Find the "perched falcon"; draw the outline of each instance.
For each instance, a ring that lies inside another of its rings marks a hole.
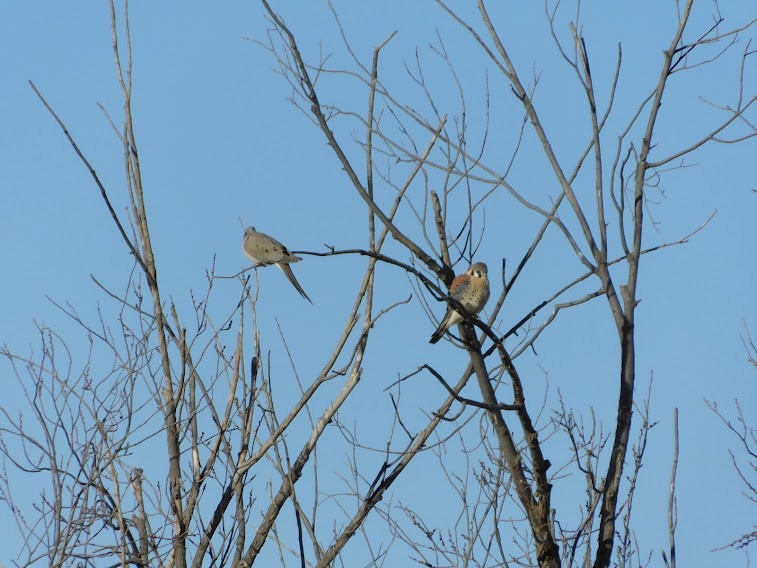
[[[455,277],[450,285],[449,294],[450,298],[457,300],[465,309],[468,314],[472,316],[477,314],[482,310],[489,298],[490,292],[486,263],[478,262],[471,265],[469,269],[464,273]],[[464,321],[464,316],[455,309],[451,304],[439,326],[431,337],[430,343],[437,343],[451,326]]]

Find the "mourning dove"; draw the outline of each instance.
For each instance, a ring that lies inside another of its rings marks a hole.
[[[469,269],[464,273],[455,277],[450,285],[449,297],[462,304],[468,314],[472,316],[477,314],[482,310],[489,298],[490,294],[486,263],[478,262],[471,265]],[[436,330],[431,337],[430,343],[435,344],[441,339],[449,328],[465,319],[463,315],[454,307],[450,304],[444,317]]]
[[[275,263],[284,273],[287,278],[302,296],[312,304],[312,302],[300,285],[288,264],[301,261],[301,258],[292,254],[282,243],[270,236],[256,231],[254,227],[247,227],[244,234],[243,241],[243,250],[244,254],[259,266],[267,266]]]

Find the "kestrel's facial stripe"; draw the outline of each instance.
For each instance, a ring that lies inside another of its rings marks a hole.
[[[486,277],[487,273],[487,267],[483,262],[478,262],[471,265],[467,272],[469,274],[474,277],[479,278]]]

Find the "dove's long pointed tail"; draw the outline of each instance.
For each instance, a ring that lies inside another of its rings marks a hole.
[[[287,278],[300,294],[309,302],[313,304],[312,300],[308,296],[303,289],[297,280],[292,270],[288,264],[282,263],[277,263],[277,266],[283,271]]]

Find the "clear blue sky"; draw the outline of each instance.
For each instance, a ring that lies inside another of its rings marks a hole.
[[[324,242],[342,248],[365,247],[364,209],[318,130],[286,99],[291,93],[270,54],[249,39],[264,38],[268,25],[255,1],[217,3],[186,2],[132,3],[135,122],[161,284],[180,305],[187,306],[190,289],[203,290],[204,272],[215,255],[218,274],[233,274],[248,265],[240,250],[241,221],[276,236],[294,250],[323,250]],[[652,432],[636,503],[639,542],[657,566],[667,538],[665,512],[672,443],[672,407],[680,408],[681,454],[679,469],[678,561],[687,566],[746,564],[743,552],[710,552],[751,528],[756,508],[746,500],[727,453],[736,443],[703,401],[716,401],[727,414],[737,396],[754,424],[757,376],[749,366],[740,339],[745,318],[757,337],[757,145],[751,141],[738,145],[707,146],[693,156],[690,167],[669,173],[649,213],[660,224],[646,233],[648,247],[682,237],[717,210],[717,216],[690,243],[648,256],[642,263],[638,320],[638,375],[642,392],[653,373]],[[0,342],[22,353],[39,347],[35,322],[45,322],[70,339],[75,358],[87,349],[77,328],[48,299],[73,305],[87,319],[109,302],[92,283],[90,274],[118,289],[131,269],[131,260],[87,172],[27,84],[32,79],[64,121],[108,188],[121,213],[126,205],[121,146],[97,103],[119,118],[121,106],[112,57],[107,3],[5,2],[0,5],[0,74],[3,93],[0,109],[0,229],[4,266],[0,299]],[[414,65],[416,50],[431,70],[444,70],[429,46],[443,37],[468,93],[467,110],[475,130],[484,97],[476,91],[489,71],[494,99],[512,97],[459,29],[430,2],[341,3],[335,3],[358,56],[367,64],[373,48],[397,30],[382,59],[382,74],[394,91],[414,104],[425,104],[403,68]],[[276,270],[261,271],[260,315],[265,347],[275,351],[283,379],[288,372],[273,318],[289,333],[305,382],[317,371],[341,326],[361,273],[362,260],[308,258],[294,269],[315,306],[302,301]],[[548,374],[550,401],[558,389],[574,408],[610,420],[616,405],[616,345],[606,304],[601,300],[563,315],[520,366],[540,398]],[[585,2],[584,30],[600,92],[606,93],[618,41],[623,43],[625,71],[620,84],[618,127],[656,80],[661,54],[675,23],[674,2],[647,2],[595,7]],[[347,423],[358,418],[366,436],[383,435],[364,420],[387,421],[392,409],[384,387],[427,360],[454,373],[465,366],[464,356],[447,343],[426,345],[433,326],[415,300],[386,319],[353,407],[341,417]],[[585,141],[573,127],[587,118],[571,110],[578,100],[542,24],[542,4],[521,14],[493,12],[511,42],[513,57],[526,77],[542,72],[536,100],[565,160]],[[672,87],[664,102],[658,135],[659,154],[693,141],[714,124],[718,114],[697,96],[722,104],[735,102],[736,59],[751,31],[716,73],[703,67]],[[496,269],[505,256],[510,270],[529,246],[537,220],[504,197],[496,199],[480,257],[490,265],[495,295],[501,288]],[[498,325],[507,330],[545,294],[581,271],[577,260],[564,246],[555,244],[514,289]],[[333,68],[351,64],[324,2],[291,3],[275,3],[299,39],[307,59],[330,53]],[[525,155],[512,179],[546,204],[557,191],[538,159]],[[322,95],[361,113],[366,107],[365,91],[342,77],[322,77]],[[427,377],[405,391],[416,411],[431,411],[446,394]],[[382,268],[380,301],[389,304],[411,295],[407,279]],[[400,501],[416,483],[419,499],[444,487],[418,483],[433,462],[418,462],[395,491]],[[11,563],[15,527],[7,510],[0,509],[1,563]],[[493,111],[493,139],[507,140],[507,130],[519,127],[520,114],[508,115],[506,104]],[[1,363],[2,405],[14,412],[21,404],[7,365]],[[752,2],[723,5],[726,26],[756,16]],[[334,122],[343,143],[357,159],[362,151],[349,141],[364,134],[345,118]],[[712,6],[701,1],[692,31],[708,28]],[[753,65],[747,68],[745,95],[751,98],[757,90]],[[453,113],[456,95],[445,92],[440,103]],[[228,281],[228,295],[237,299],[239,286]],[[591,195],[591,183],[578,191]],[[568,497],[569,508],[582,500]]]

